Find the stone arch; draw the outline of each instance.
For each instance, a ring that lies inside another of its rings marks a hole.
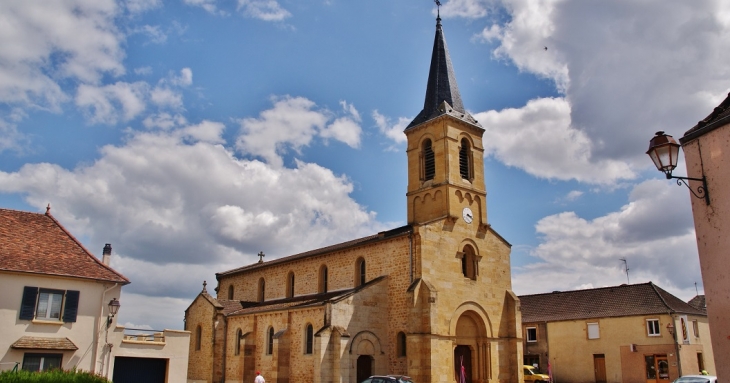
[[[452,365],[454,366],[454,375],[458,376],[460,367],[463,365],[468,381],[482,381],[491,378],[492,355],[489,338],[493,337],[493,329],[487,313],[479,304],[469,301],[461,304],[454,312],[450,321],[450,335],[453,341]]]
[[[388,368],[388,363],[387,358],[383,350],[383,347],[379,337],[375,333],[365,330],[358,333],[351,338],[348,350],[350,355],[350,366],[351,370],[349,376],[354,379],[357,375],[358,358],[362,356],[367,356],[372,357],[372,374],[385,374],[389,373]]]
[[[479,332],[479,337],[493,337],[493,333],[492,324],[487,313],[480,305],[475,302],[468,301],[461,304],[454,312],[450,320],[449,329],[449,335],[454,337],[458,336],[456,332],[458,321],[463,315],[467,315],[470,319],[474,321]]]

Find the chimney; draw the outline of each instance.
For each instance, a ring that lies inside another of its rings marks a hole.
[[[106,243],[103,249],[103,254],[102,263],[105,265],[109,266],[110,264],[110,258],[112,253],[112,249],[111,244]]]

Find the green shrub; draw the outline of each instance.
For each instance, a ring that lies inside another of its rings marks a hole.
[[[40,372],[32,372],[23,370],[15,371],[6,371],[0,372],[0,383],[110,383],[110,381],[101,376],[84,371],[72,370],[62,370],[59,369],[55,370]]]

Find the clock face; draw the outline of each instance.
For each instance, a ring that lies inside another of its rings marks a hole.
[[[473,214],[470,208],[466,207],[465,207],[462,212],[462,215],[465,222],[469,224],[473,221]]]

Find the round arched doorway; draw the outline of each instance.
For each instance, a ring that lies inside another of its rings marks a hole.
[[[357,359],[357,382],[361,382],[371,376],[373,371],[373,357],[370,355],[360,355]]]
[[[454,362],[454,373],[455,381],[459,383],[468,382],[472,382],[474,378],[480,379],[483,375],[484,370],[481,368],[486,366],[486,356],[480,348],[484,348],[485,326],[480,316],[475,312],[468,310],[462,313],[459,317],[455,328]]]

